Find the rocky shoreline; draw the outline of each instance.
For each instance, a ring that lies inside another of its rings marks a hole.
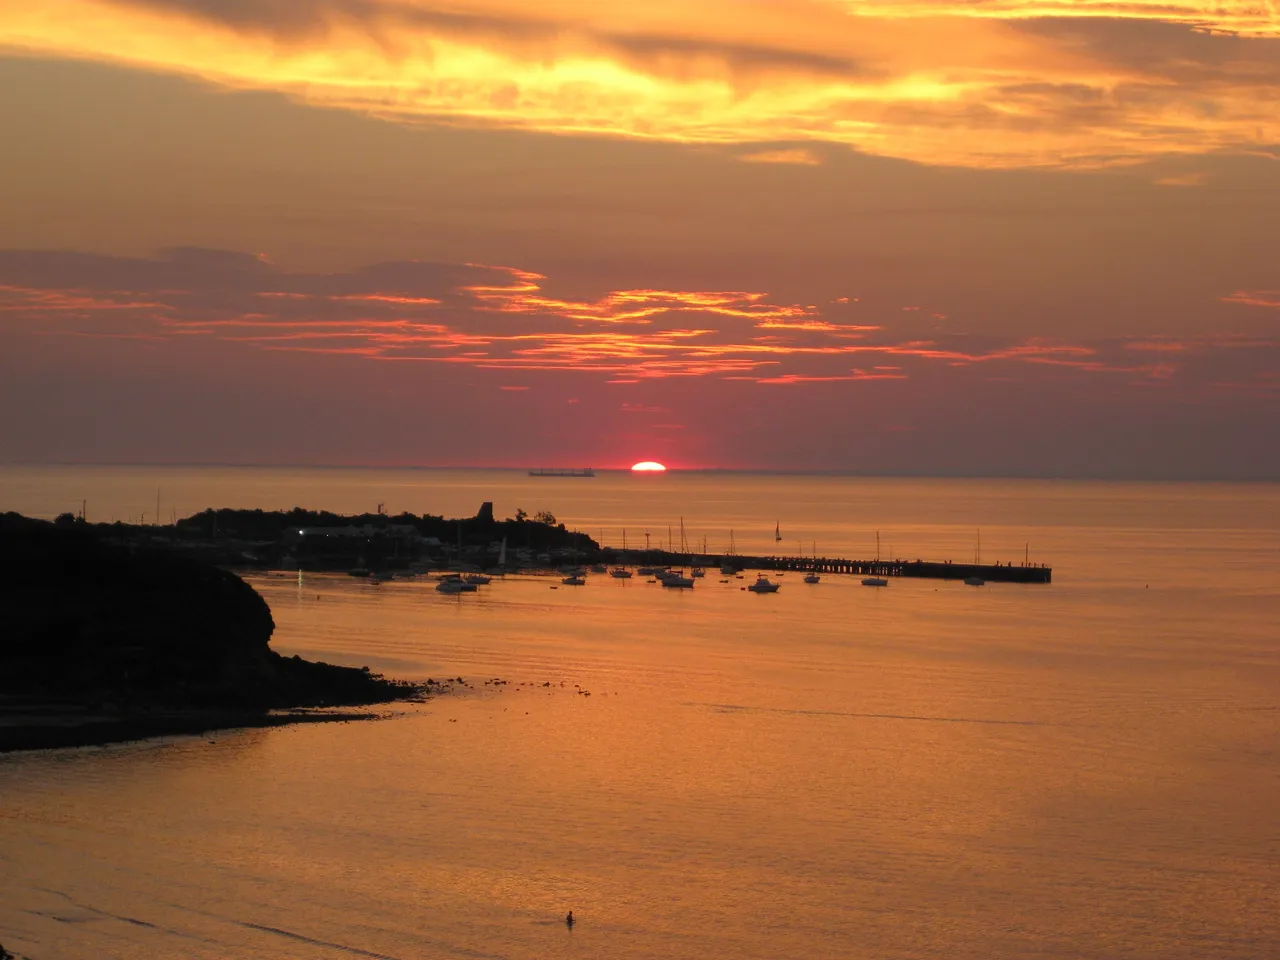
[[[107,542],[90,530],[68,529],[8,515],[0,523],[0,752],[102,744],[166,735],[199,734],[216,729],[276,726],[289,723],[365,719],[375,715],[342,709],[418,699],[439,688],[388,679],[368,670],[281,656],[268,647],[275,625],[264,599],[234,573],[188,558]]]
[[[94,714],[79,708],[48,704],[33,704],[0,709],[0,753],[109,745],[169,736],[202,736],[217,731],[273,727],[290,724],[378,719],[376,713],[303,710],[264,712],[252,710],[190,710],[144,711],[116,714]]]

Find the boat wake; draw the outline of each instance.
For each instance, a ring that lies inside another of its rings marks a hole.
[[[682,702],[681,706],[709,708],[723,712],[752,712],[796,715],[835,716],[856,718],[978,724],[1028,726],[1064,726],[1059,724],[1030,720],[954,717],[919,715],[904,715],[879,713],[761,707],[745,705],[696,702]]]

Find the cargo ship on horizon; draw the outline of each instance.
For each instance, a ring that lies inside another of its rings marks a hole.
[[[530,477],[558,477],[591,478],[595,476],[594,468],[541,468],[531,469],[527,472]]]

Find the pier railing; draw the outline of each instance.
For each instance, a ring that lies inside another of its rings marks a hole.
[[[811,572],[886,577],[905,577],[948,580],[979,578],[992,582],[1031,583],[1052,583],[1052,568],[1046,565],[1030,564],[1019,565],[963,563],[917,560],[858,560],[841,558],[782,556],[696,555],[680,554],[656,550],[644,551],[629,551],[626,555],[630,562],[646,565],[675,566],[694,564],[718,568],[725,564],[740,570]],[[607,562],[622,562],[622,551],[606,547],[602,552]]]

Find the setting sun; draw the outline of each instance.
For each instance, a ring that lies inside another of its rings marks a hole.
[[[665,472],[667,468],[663,464],[652,461],[643,461],[633,465],[631,469],[634,472]]]

